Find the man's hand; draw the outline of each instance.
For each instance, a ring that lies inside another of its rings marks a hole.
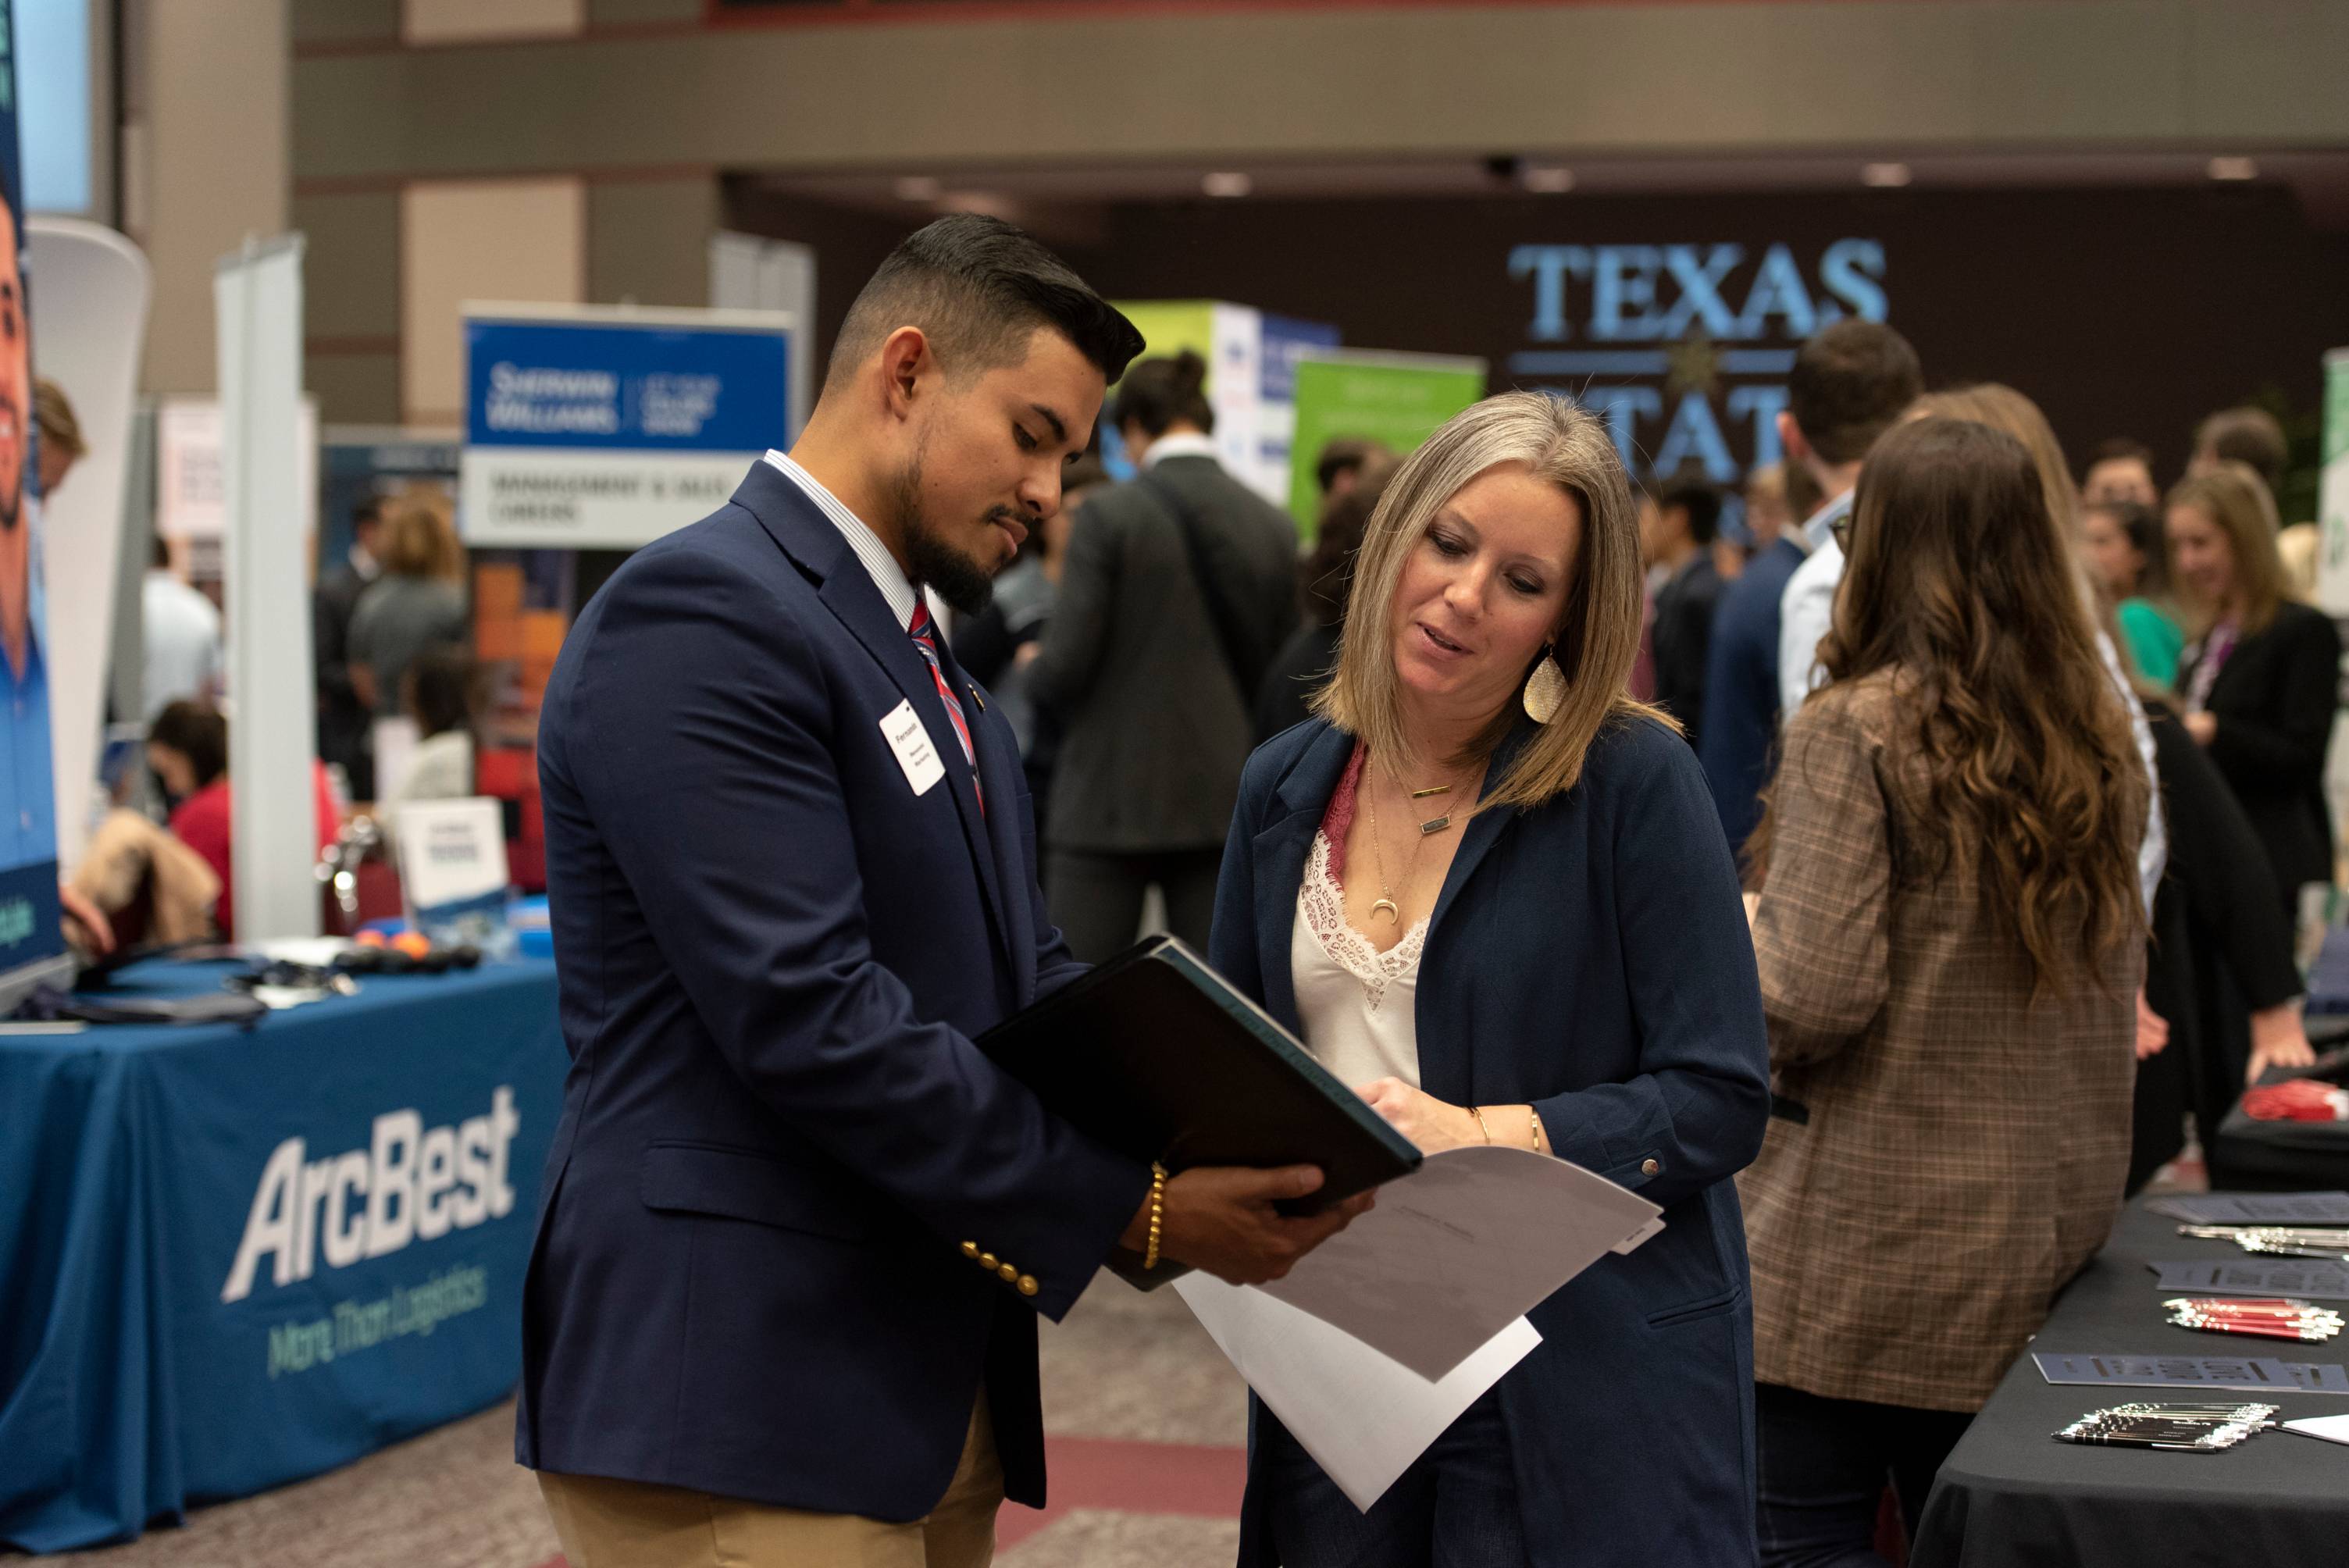
[[[1170,1178],[1164,1192],[1160,1257],[1195,1266],[1234,1284],[1259,1284],[1284,1277],[1297,1262],[1372,1205],[1372,1194],[1365,1192],[1310,1216],[1288,1217],[1274,1208],[1276,1202],[1305,1197],[1323,1185],[1322,1172],[1309,1165],[1264,1170],[1233,1167],[1198,1167]],[[1120,1242],[1130,1250],[1140,1253],[1146,1245],[1151,1205],[1146,1199]]]

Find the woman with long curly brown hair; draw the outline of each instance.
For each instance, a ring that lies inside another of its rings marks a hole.
[[[2131,1146],[2134,1011],[2145,955],[2136,861],[2149,789],[2121,699],[2103,667],[2070,549],[2023,445],[1978,422],[1926,417],[1894,429],[1873,450],[1859,480],[1833,627],[1819,651],[1830,682],[1795,715],[1754,858],[1760,883],[1753,926],[1773,1056],[1774,1113],[1762,1157],[1738,1181],[1747,1214],[1754,1289],[1761,1543],[1764,1563],[1869,1561],[1877,1501],[1889,1478],[1912,1532],[1933,1474],[1990,1390],[2042,1322],[2055,1290],[2103,1243],[2119,1203]]]

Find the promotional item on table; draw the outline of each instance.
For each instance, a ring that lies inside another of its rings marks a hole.
[[[2065,1442],[2212,1453],[2228,1449],[2271,1427],[2280,1407],[2264,1404],[2201,1404],[2132,1403],[2089,1412],[2053,1434]]]

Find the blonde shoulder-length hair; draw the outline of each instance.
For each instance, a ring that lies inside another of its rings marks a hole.
[[[1643,622],[1643,587],[1635,510],[1624,469],[1605,427],[1564,399],[1529,391],[1489,397],[1449,420],[1394,471],[1368,524],[1357,559],[1337,666],[1311,705],[1318,715],[1365,742],[1371,754],[1408,775],[1429,759],[1414,757],[1404,733],[1392,648],[1391,611],[1407,560],[1444,505],[1477,477],[1500,465],[1520,464],[1571,499],[1579,515],[1583,538],[1551,650],[1567,681],[1565,701],[1476,808],[1536,806],[1572,788],[1581,775],[1588,748],[1607,724],[1627,717],[1650,717],[1677,729],[1670,717],[1629,696],[1625,686],[1637,656]],[[1496,712],[1469,749],[1488,758],[1516,721],[1519,705],[1515,699]]]
[[[2247,634],[2266,629],[2291,593],[2278,543],[2279,516],[2271,493],[2258,471],[2240,462],[2227,459],[2178,482],[2166,497],[2165,514],[2183,506],[2201,511],[2228,539],[2233,558],[2235,589],[2243,601],[2240,630]],[[2196,640],[2208,635],[2226,606],[2199,601],[2183,583],[2172,563],[2171,578],[2189,611],[2188,631]]]

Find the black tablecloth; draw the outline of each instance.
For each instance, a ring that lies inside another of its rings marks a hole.
[[[2224,1171],[2230,1187],[2292,1191],[2349,1189],[2349,1122],[2257,1121],[2247,1115],[2239,1101],[2226,1115],[2214,1140],[2213,1168]],[[2349,1053],[2341,1048],[2349,1042],[2349,1016],[2310,1016],[2307,1028],[2312,1044],[2322,1053],[2314,1068],[2271,1069],[2261,1081],[2271,1084],[2297,1077],[2315,1078],[2336,1084],[2349,1084]]]
[[[2026,1353],[2008,1374],[1939,1474],[1910,1561],[1916,1568],[2337,1568],[2349,1562],[2349,1447],[2280,1431],[2263,1432],[2230,1450],[2206,1455],[2058,1443],[2049,1434],[2087,1410],[2131,1400],[2196,1399],[2194,1392],[2048,1385]],[[2150,1261],[2244,1257],[2233,1243],[2180,1237],[2175,1221],[2146,1212],[2140,1201],[2127,1209],[2109,1245],[2065,1292],[2031,1348],[2060,1353],[2270,1356],[2287,1361],[2349,1363],[2349,1336],[2318,1346],[2199,1333],[2167,1325]],[[2297,1394],[2274,1396],[2281,1419],[2349,1413],[2349,1397]]]

